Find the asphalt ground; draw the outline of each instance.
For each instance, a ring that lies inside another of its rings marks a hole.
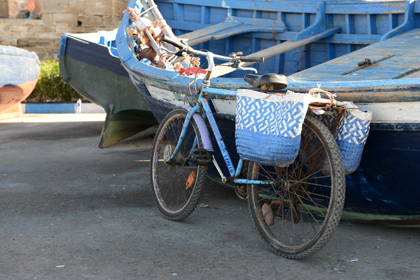
[[[154,205],[149,180],[149,160],[155,127],[143,132],[107,149],[97,148],[105,114],[72,114],[50,115],[26,115],[22,118],[0,121],[0,279],[420,279],[420,229],[390,228],[342,221],[327,246],[313,256],[301,261],[289,260],[271,253],[255,228],[246,203],[237,199],[232,190],[208,181],[200,207],[189,217],[180,223],[163,219]]]

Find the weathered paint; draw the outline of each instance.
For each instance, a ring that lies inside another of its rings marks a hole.
[[[59,63],[60,71],[65,81],[71,85],[77,92],[90,101],[103,107],[107,113],[107,116],[101,134],[101,138],[99,144],[99,148],[105,148],[113,145],[139,132],[157,124],[157,122],[154,117],[143,97],[131,82],[128,74],[122,66],[118,58],[114,56],[110,55],[108,47],[103,44],[115,46],[115,36],[116,32],[103,32],[84,34],[65,34],[60,38],[59,55]],[[103,37],[107,37],[109,41],[105,41]],[[147,90],[144,85],[142,90]]]
[[[36,86],[40,72],[40,62],[37,55],[33,52],[28,51],[10,46],[0,46],[0,64],[2,73],[0,75],[0,113],[5,111],[15,106],[28,97]]]
[[[210,134],[205,123],[203,117],[202,119],[201,115],[196,112],[196,113],[193,114],[193,117],[198,128],[199,129],[203,144],[203,148],[210,152],[214,150],[212,144],[210,137]],[[189,113],[192,109],[192,107],[188,105],[177,105],[180,107],[186,109]]]
[[[211,128],[215,137],[223,158],[229,171],[230,176],[234,176],[235,174],[235,169],[229,153],[226,146],[214,117],[212,112],[206,99],[202,99],[201,101]]]
[[[415,50],[419,45],[405,49],[411,52],[411,57],[395,60],[396,56],[380,62],[377,66],[384,66],[384,63],[393,62],[395,68],[401,67],[400,72],[394,77],[401,77],[402,73],[406,79],[392,79],[388,77],[382,80],[331,80],[328,75],[340,75],[344,72],[355,67],[352,63],[363,61],[366,57],[359,55],[364,46],[378,42],[383,35],[402,26],[407,16],[405,1],[384,2],[360,1],[325,1],[326,24],[328,28],[340,28],[340,32],[312,43],[309,48],[299,48],[273,58],[258,67],[261,73],[272,72],[274,68],[286,74],[304,73],[297,70],[307,69],[317,72],[317,64],[321,70],[324,62],[354,51],[355,58],[346,68],[330,65],[323,74],[322,87],[328,85],[340,99],[349,100],[364,104],[368,109],[377,107],[380,111],[388,109],[390,114],[379,115],[378,120],[372,124],[372,130],[366,145],[360,168],[354,173],[347,176],[347,190],[345,211],[369,219],[381,216],[388,221],[401,221],[404,217],[416,224],[420,215],[420,190],[417,186],[416,170],[420,168],[420,156],[418,132],[420,128],[416,113],[410,108],[418,106],[420,90],[415,70],[404,67],[417,58]],[[316,20],[320,2],[308,0],[304,2],[288,1],[225,1],[227,8],[221,7],[219,2],[207,1],[198,3],[188,0],[161,0],[156,1],[168,22],[178,35],[224,21],[229,11],[233,16],[266,17],[280,19],[286,24],[287,31],[273,34],[252,32],[217,41],[206,42],[196,48],[208,48],[216,53],[225,54],[234,51],[242,51],[246,54],[265,48],[271,47],[280,41],[296,39],[298,33],[314,24],[318,26],[320,21]],[[173,100],[182,99],[188,90],[189,78],[180,76],[173,72],[151,67],[136,60],[128,48],[122,27],[117,36],[119,54],[135,85],[139,87],[144,83],[173,93]],[[234,98],[230,96],[214,95],[208,94],[209,106],[213,105],[216,109],[214,116],[233,162],[240,162],[235,147]],[[210,80],[213,88],[235,91],[239,88],[251,88],[239,77],[245,74],[238,71],[230,74],[230,78],[218,78]],[[174,106],[168,99],[160,99],[158,95],[152,96],[146,91],[141,90],[157,119],[161,120]],[[314,80],[291,77],[289,87],[296,90],[306,90],[317,85],[318,78]],[[400,41],[408,32],[399,35],[396,31],[393,38],[372,46],[377,49],[372,54],[380,53],[379,58],[384,57],[389,40]],[[174,16],[175,10],[171,8],[174,2],[177,6],[176,13],[193,11],[188,23],[182,17]],[[415,1],[413,17],[418,24],[419,3]],[[209,175],[217,179],[217,171],[209,165]],[[214,153],[219,162],[224,159],[222,153],[216,150]],[[193,102],[196,95],[194,91],[187,96]],[[390,64],[385,70],[379,74],[385,74],[393,68]],[[122,26],[129,24],[128,18],[124,16]],[[133,6],[136,1],[132,0],[129,5]],[[210,9],[201,9],[201,4]],[[218,138],[212,138],[213,143],[217,142]],[[386,120],[388,116],[397,120]],[[199,79],[198,87],[202,84]],[[400,108],[405,112],[399,113]]]

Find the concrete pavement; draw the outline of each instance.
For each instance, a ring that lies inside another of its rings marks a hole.
[[[172,222],[162,218],[154,205],[149,183],[148,164],[155,128],[150,129],[107,149],[97,148],[105,114],[65,114],[59,115],[34,115],[0,122],[0,279],[242,279],[418,279],[420,272],[420,229],[400,229],[341,222],[331,241],[317,254],[303,261],[288,260],[270,252],[254,227],[246,203],[237,199],[233,191],[209,181],[201,201],[209,207],[197,209],[192,215],[182,222]]]

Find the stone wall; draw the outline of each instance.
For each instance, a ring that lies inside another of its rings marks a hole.
[[[0,0],[0,18],[8,18],[9,16],[9,5],[8,1],[10,0]]]
[[[128,0],[54,0],[35,0],[36,8],[34,14],[34,19],[17,19],[4,16],[4,9],[0,16],[0,45],[11,45],[36,52],[42,61],[49,59],[56,59],[57,55],[60,37],[64,33],[84,33],[95,32],[101,30],[112,30],[119,27],[119,23],[122,17],[123,11],[126,7]],[[0,8],[7,5],[4,0],[0,0]],[[10,5],[12,1],[16,2],[18,0],[9,0],[8,4]]]

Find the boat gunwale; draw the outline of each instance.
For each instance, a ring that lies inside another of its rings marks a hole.
[[[304,13],[315,14],[318,6],[322,2],[318,0],[307,0],[297,2],[293,0],[269,1],[265,0],[247,1],[243,0],[239,1],[225,0],[225,7],[221,7],[220,3],[212,0],[206,0],[192,3],[191,0],[159,0],[160,2],[164,2],[172,4],[198,6],[204,6],[214,8],[227,9],[254,10],[258,10],[266,12],[272,12],[277,10],[288,13]],[[367,2],[363,0],[355,0],[351,1],[347,0],[328,0],[326,1],[322,1],[324,3],[327,14],[373,14],[388,14],[390,13],[395,14],[404,13],[407,0],[381,1],[373,1]],[[420,13],[420,3],[416,2],[415,5],[415,11]],[[343,9],[343,5],[347,5],[346,9]],[[353,10],[352,13],[348,11]]]

